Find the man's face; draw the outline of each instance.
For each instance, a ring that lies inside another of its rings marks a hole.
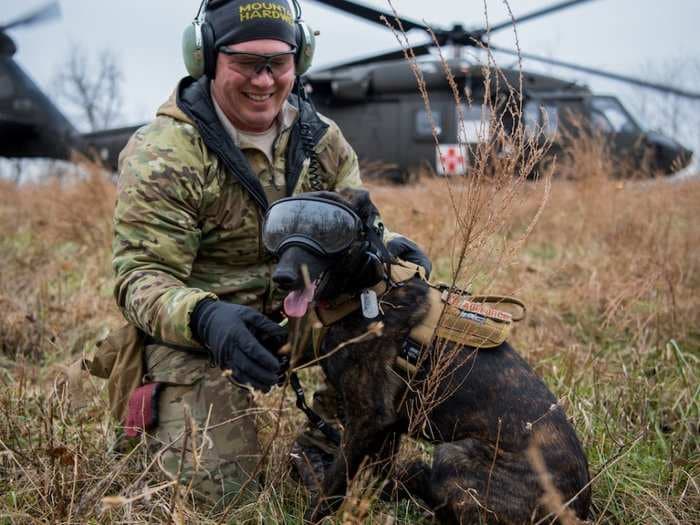
[[[278,61],[273,73],[267,67],[258,72],[251,72],[251,64],[255,62],[255,57],[244,55],[228,55],[220,51],[217,56],[216,75],[212,85],[213,95],[219,105],[236,129],[248,132],[260,132],[268,130],[282,108],[293,86],[295,75],[293,57],[283,56]],[[289,44],[277,40],[268,39],[249,41],[227,46],[226,50],[237,53],[250,53],[262,55],[269,55],[291,51]]]

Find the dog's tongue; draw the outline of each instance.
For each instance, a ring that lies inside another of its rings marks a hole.
[[[312,301],[314,294],[316,285],[313,283],[303,290],[297,290],[290,293],[284,298],[284,311],[288,317],[295,317],[299,318],[304,316],[308,308],[309,303]]]

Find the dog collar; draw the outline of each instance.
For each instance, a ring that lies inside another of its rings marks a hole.
[[[343,295],[332,301],[320,301],[315,305],[314,310],[317,320],[324,326],[329,326],[334,324],[362,307],[361,306],[359,295]],[[425,272],[422,267],[414,264],[403,261],[389,265],[388,280],[382,280],[372,287],[368,289],[373,291],[379,299],[381,305],[381,299],[387,292],[392,284],[398,285],[415,277],[425,280]]]

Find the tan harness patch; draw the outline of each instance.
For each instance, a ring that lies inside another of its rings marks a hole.
[[[503,296],[472,296],[460,291],[451,293],[447,288],[430,285],[427,298],[430,304],[428,313],[422,322],[413,328],[408,338],[424,348],[430,346],[435,338],[464,346],[479,348],[495,348],[507,339],[513,324],[525,316],[526,306],[519,299]],[[337,299],[333,304],[316,305],[314,311],[319,321],[326,327],[335,323],[360,308],[360,301],[356,296]],[[417,277],[427,281],[423,268],[414,264],[402,261],[390,266],[390,278],[392,283],[401,283]],[[390,286],[383,281],[372,288],[378,296],[381,309],[391,308],[391,305],[382,301]],[[516,315],[496,307],[500,306],[515,307],[520,311]]]

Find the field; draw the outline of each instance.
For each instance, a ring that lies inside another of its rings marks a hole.
[[[552,388],[575,426],[589,457],[594,501],[592,523],[700,523],[700,179],[623,181],[589,165],[573,180],[555,178],[551,184],[527,182],[517,186],[500,207],[482,208],[488,228],[474,227],[459,273],[459,283],[474,290],[517,295],[528,304],[528,317],[516,327],[512,342]],[[259,397],[262,440],[274,435],[266,468],[268,483],[257,504],[212,517],[192,506],[150,460],[138,442],[127,453],[113,449],[117,427],[108,414],[104,383],[68,365],[94,351],[94,343],[122,321],[112,299],[110,265],[111,216],[115,192],[112,182],[97,174],[82,180],[54,180],[23,186],[0,183],[0,523],[54,523],[221,522],[302,523],[304,495],[288,477],[286,458],[292,438],[305,424],[288,388]],[[477,201],[489,201],[490,182],[478,197],[462,190],[461,183],[426,177],[411,186],[371,185],[372,194],[389,227],[410,236],[427,249],[435,265],[434,278],[449,282],[454,275],[465,230],[463,222]],[[369,500],[366,490],[344,508],[341,523],[430,523],[425,511],[412,503],[382,504]],[[313,371],[301,377],[310,390],[318,378]]]

